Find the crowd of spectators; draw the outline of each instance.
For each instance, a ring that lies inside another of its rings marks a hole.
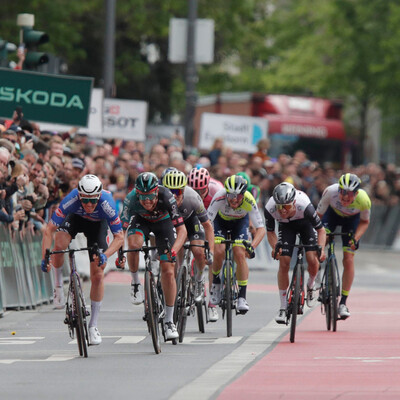
[[[322,165],[308,158],[306,152],[298,150],[293,156],[282,154],[276,159],[270,158],[268,154],[269,142],[267,138],[258,142],[258,152],[250,154],[234,152],[222,139],[217,139],[210,151],[201,153],[194,149],[185,148],[183,138],[176,134],[169,138],[163,138],[147,151],[143,142],[127,141],[119,139],[109,139],[100,142],[76,131],[58,133],[58,132],[41,131],[38,124],[23,120],[23,113],[15,111],[12,119],[0,121],[0,221],[17,230],[26,225],[36,230],[42,230],[59,201],[72,189],[76,187],[80,177],[88,173],[95,174],[102,180],[104,187],[112,193],[120,210],[126,195],[132,190],[137,175],[144,171],[154,171],[159,177],[167,166],[173,166],[186,173],[196,166],[201,166],[209,169],[211,176],[223,182],[225,178],[237,172],[244,171],[249,175],[252,184],[260,186],[259,206],[264,206],[276,184],[287,180],[308,194],[313,204],[317,205],[324,189],[329,185],[337,181],[343,170],[334,169],[329,163]],[[373,203],[391,206],[399,204],[400,198],[400,169],[393,164],[381,165],[371,163],[351,168],[346,168],[345,172],[354,172],[362,179],[362,187],[367,191]]]

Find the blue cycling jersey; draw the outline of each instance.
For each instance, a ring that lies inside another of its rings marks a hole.
[[[105,190],[104,189],[93,213],[86,213],[82,206],[77,189],[73,189],[60,203],[59,207],[54,212],[51,218],[51,222],[56,226],[60,226],[68,214],[76,214],[90,221],[97,221],[106,220],[113,234],[117,233],[122,231],[122,225],[117,211],[116,210],[116,205],[111,193]]]

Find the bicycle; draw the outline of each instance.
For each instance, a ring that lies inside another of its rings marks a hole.
[[[292,272],[292,276],[286,297],[287,301],[286,318],[286,325],[290,325],[290,342],[294,344],[295,339],[297,320],[297,316],[303,314],[305,297],[304,280],[304,254],[305,248],[317,248],[313,245],[304,245],[300,243],[290,246],[293,248],[297,248],[297,253],[296,262]],[[277,254],[282,245],[278,242],[275,249],[275,254]]]
[[[90,251],[98,257],[102,251],[98,247],[97,242],[91,247],[72,249],[69,248],[65,250],[55,251],[46,250],[45,257],[46,262],[48,265],[51,254],[69,254],[70,274],[70,280],[66,304],[66,314],[64,322],[68,327],[70,337],[74,340],[74,331],[76,331],[77,344],[80,356],[87,358],[88,356],[87,348],[90,344],[88,334],[87,318],[90,314],[86,307],[85,297],[84,297],[79,275],[76,269],[75,252],[84,251]]]
[[[337,327],[338,313],[338,302],[341,291],[341,287],[339,271],[335,251],[335,236],[348,236],[350,233],[326,233],[327,238],[328,254],[323,275],[321,281],[318,300],[321,304],[321,314],[325,313],[327,330],[331,330],[336,333]]]
[[[195,277],[194,268],[192,268],[192,254],[190,250],[193,247],[199,247],[204,248],[206,260],[208,257],[209,248],[207,240],[203,245],[186,243],[183,245],[184,251],[183,261],[178,270],[176,281],[177,285],[177,293],[174,310],[174,323],[176,324],[179,335],[179,342],[182,343],[185,333],[187,316],[197,314],[197,319],[200,333],[205,333],[203,311],[203,307],[206,316],[206,320],[208,323],[207,306],[204,294],[200,302],[195,302]]]
[[[161,283],[161,268],[158,268],[157,274],[153,273],[151,256],[150,252],[157,249],[157,247],[145,245],[138,249],[130,249],[124,250],[120,249],[118,253],[119,260],[122,260],[123,254],[131,252],[143,252],[145,261],[144,290],[144,307],[145,313],[143,318],[147,323],[148,331],[151,335],[155,353],[158,354],[161,352],[161,343],[160,326],[164,342],[167,341],[164,329],[165,307],[165,301]],[[173,339],[171,343],[176,344],[176,339]],[[170,251],[170,246],[168,245],[168,251]]]
[[[224,260],[220,275],[221,279],[221,300],[219,305],[222,310],[222,319],[226,314],[227,332],[227,337],[232,337],[232,311],[234,308],[237,314],[245,314],[246,312],[237,311],[238,292],[239,293],[236,277],[236,264],[233,259],[233,253],[232,244],[238,244],[243,245],[251,258],[255,256],[254,250],[249,241],[241,239],[231,240],[231,231],[227,230],[227,239],[219,238],[214,239],[216,244],[225,244],[225,260]]]

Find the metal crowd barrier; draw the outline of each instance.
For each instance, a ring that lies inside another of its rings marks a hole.
[[[39,305],[44,304],[49,304],[53,296],[53,274],[46,274],[42,272],[40,267],[41,261],[41,251],[42,235],[39,233],[33,234],[29,231],[24,231],[10,232],[7,226],[1,223],[0,228],[0,316],[7,309],[13,309],[17,310],[34,308]]]

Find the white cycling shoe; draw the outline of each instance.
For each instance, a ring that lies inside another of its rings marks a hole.
[[[102,339],[100,333],[97,328],[98,327],[90,327],[89,330],[89,341],[91,345],[99,345],[102,341]]]
[[[63,309],[65,306],[65,298],[64,294],[63,287],[55,287],[53,291],[53,305],[55,309]]]

